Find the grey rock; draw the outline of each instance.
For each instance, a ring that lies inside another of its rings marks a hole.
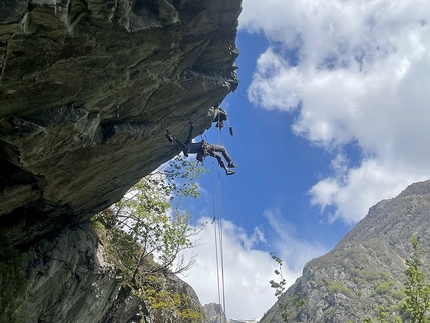
[[[104,259],[103,247],[85,223],[95,214],[120,199],[131,186],[177,153],[164,136],[166,127],[179,138],[186,138],[190,121],[194,122],[196,136],[210,126],[213,116],[213,108],[238,86],[235,61],[238,53],[235,43],[241,0],[170,1],[166,0],[2,0],[0,4],[0,234],[22,252],[32,257],[25,267],[28,281],[26,292],[16,313],[17,322],[122,322],[146,322],[150,323],[179,322],[178,318],[151,311],[149,306],[133,295],[123,282],[121,272]],[[201,306],[193,290],[176,277],[166,274],[166,286],[171,290],[186,291],[197,309]]]
[[[16,316],[18,322],[34,323],[39,322],[78,322],[87,323],[105,322],[107,317],[113,322],[128,322],[135,317],[142,317],[149,314],[145,304],[136,297],[133,297],[129,288],[122,284],[121,273],[114,265],[106,260],[103,246],[99,244],[97,237],[86,224],[67,228],[54,238],[41,240],[29,249],[26,254],[30,260],[26,265],[27,287]]]
[[[135,322],[160,323],[181,322],[170,315],[153,309],[146,299],[139,298],[124,281],[122,272],[111,262],[103,246],[99,241],[92,226],[82,224],[71,226],[61,231],[59,235],[46,239],[42,239],[28,250],[25,255],[28,260],[25,266],[27,285],[25,293],[18,301],[20,305],[15,312],[15,318],[17,322],[33,323],[44,322],[91,323],[108,322],[114,323]],[[188,297],[190,307],[203,311],[197,296],[190,286],[167,271],[164,280],[169,291],[177,292]],[[4,322],[1,312],[0,322]]]
[[[409,240],[413,236],[418,237],[420,246],[424,250],[423,259],[426,265],[430,265],[430,180],[411,185],[395,198],[382,201],[370,208],[367,216],[363,219],[349,232],[342,239],[328,254],[312,260],[304,267],[302,276],[286,292],[283,296],[287,301],[297,294],[307,302],[299,311],[292,305],[289,309],[291,315],[290,322],[334,323],[348,322],[361,323],[366,316],[378,317],[374,308],[375,304],[382,305],[388,308],[400,301],[398,292],[401,288],[406,278],[404,274],[406,268],[404,260],[412,253],[412,246]],[[279,323],[283,322],[278,304],[275,304],[262,318],[261,323]]]
[[[224,312],[221,305],[220,304],[212,303],[208,303],[210,304],[205,304],[203,307],[206,319],[205,323],[227,323],[227,320]]]
[[[196,136],[210,126],[212,116],[211,109],[238,85],[235,61],[238,55],[235,40],[239,15],[241,11],[241,0],[170,1],[166,0],[90,0],[34,0],[30,1],[0,0],[0,232],[18,246],[27,245],[38,240],[41,235],[57,232],[70,223],[86,221],[96,213],[119,200],[133,184],[177,153],[164,137],[166,127],[178,137],[186,138],[190,121],[194,121]]]

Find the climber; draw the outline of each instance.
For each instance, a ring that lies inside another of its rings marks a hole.
[[[221,168],[225,169],[226,175],[231,175],[235,173],[234,171],[228,168],[234,168],[238,167],[232,160],[223,145],[210,144],[203,140],[198,143],[191,143],[193,131],[194,124],[191,124],[188,136],[185,142],[181,142],[181,141],[172,136],[168,129],[166,132],[166,137],[172,144],[176,143],[180,146],[185,156],[188,157],[188,154],[197,154],[196,159],[202,162],[204,157],[209,156],[216,158]],[[228,164],[227,167],[218,152],[222,154]]]
[[[224,126],[223,122],[226,121],[229,125],[229,131],[231,136],[233,136],[233,130],[229,123],[228,117],[226,111],[220,107],[219,102],[216,107],[214,109],[214,118],[212,122],[216,122],[215,128],[216,127],[220,131]]]

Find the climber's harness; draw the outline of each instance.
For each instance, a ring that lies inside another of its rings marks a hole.
[[[200,149],[197,154],[196,159],[201,162],[203,161],[204,157],[211,155],[212,155],[213,151],[213,146],[207,142],[203,140],[200,143]]]

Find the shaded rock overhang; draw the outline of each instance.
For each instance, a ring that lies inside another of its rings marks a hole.
[[[84,221],[121,198],[132,185],[177,153],[164,137],[166,127],[178,136],[186,137],[190,120],[196,123],[196,136],[211,124],[211,108],[237,88],[235,59],[238,55],[235,40],[239,15],[241,11],[241,0],[88,0],[1,0],[0,8],[0,232],[18,246],[23,246],[42,236],[59,230],[71,223]]]

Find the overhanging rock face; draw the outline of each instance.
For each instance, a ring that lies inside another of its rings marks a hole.
[[[128,188],[159,165],[173,156],[175,152],[164,136],[166,128],[185,138],[191,120],[196,123],[196,135],[209,126],[211,119],[210,108],[223,100],[238,84],[235,72],[237,20],[241,10],[241,0],[136,0],[78,0],[2,0],[0,6],[0,231],[16,244],[23,245],[44,234],[62,228],[69,223],[82,221],[121,198]]]

